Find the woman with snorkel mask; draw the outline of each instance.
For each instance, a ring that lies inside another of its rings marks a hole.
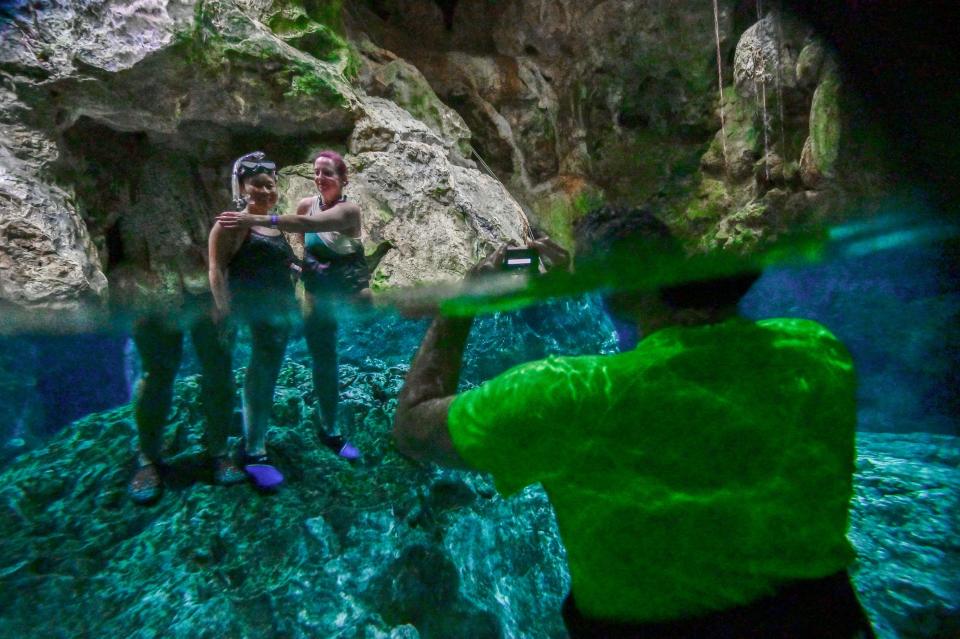
[[[246,371],[243,392],[243,429],[244,445],[242,464],[245,472],[259,489],[272,490],[281,484],[284,476],[268,461],[265,438],[273,401],[274,389],[289,335],[292,315],[297,312],[292,273],[297,260],[283,233],[274,226],[256,224],[241,228],[217,222],[211,231],[209,239],[209,277],[218,319],[239,318],[249,325],[252,347],[250,361]],[[235,163],[232,176],[235,203],[243,215],[267,217],[277,203],[276,163],[266,159],[262,151],[241,156]]]
[[[317,154],[314,161],[314,180],[319,195],[302,199],[298,204],[295,215],[267,215],[251,211],[225,212],[218,217],[219,224],[227,228],[250,228],[256,225],[267,225],[283,231],[302,235],[306,253],[302,276],[306,293],[304,320],[305,337],[312,356],[314,391],[319,407],[318,435],[326,446],[344,459],[357,460],[361,452],[340,433],[337,423],[338,388],[337,339],[337,325],[333,312],[333,304],[343,301],[366,302],[370,301],[369,274],[361,240],[361,210],[355,203],[348,201],[343,192],[348,181],[346,164],[340,155],[327,149]]]

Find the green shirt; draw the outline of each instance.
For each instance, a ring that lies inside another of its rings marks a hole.
[[[658,621],[693,616],[753,601],[767,594],[784,581],[822,577],[844,569],[854,557],[846,535],[855,457],[855,381],[849,353],[823,326],[808,320],[778,319],[754,323],[739,319],[715,325],[663,329],[644,339],[634,351],[610,356],[554,357],[516,367],[477,388],[459,395],[449,407],[449,430],[456,450],[472,467],[492,473],[499,491],[509,495],[532,483],[541,482],[553,506],[567,552],[573,591],[579,610],[592,617],[638,621]]]

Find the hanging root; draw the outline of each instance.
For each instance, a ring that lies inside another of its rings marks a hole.
[[[779,113],[780,145],[780,153],[782,158],[786,159],[785,122],[781,72],[783,63],[782,52],[783,35],[782,31],[783,11],[783,5],[782,0],[778,1],[778,11],[776,24],[777,28],[777,36],[776,47],[777,55],[776,68],[777,72],[776,76],[778,97]]]
[[[722,149],[724,161],[724,167],[728,167],[728,158],[726,142],[724,106],[722,66],[722,58],[720,42],[718,0],[713,0],[714,19],[715,27],[715,34],[717,53],[718,82],[719,94],[719,108],[721,128],[721,133]]]
[[[764,140],[764,159],[765,178],[768,183],[770,178],[769,167],[769,145],[767,121],[768,121],[766,93],[765,63],[762,51],[764,31],[761,24],[758,33],[759,31],[760,44],[757,59],[761,83],[762,109],[762,124]],[[762,19],[761,0],[756,0],[758,26]],[[756,74],[757,70],[755,68],[754,79],[756,86]]]

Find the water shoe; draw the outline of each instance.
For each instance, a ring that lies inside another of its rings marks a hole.
[[[341,435],[320,434],[320,438],[322,443],[339,456],[350,461],[354,461],[360,458],[361,454],[358,448]]]
[[[163,484],[159,469],[156,463],[148,463],[138,467],[134,473],[128,484],[128,493],[132,501],[138,505],[148,505],[155,502],[162,496],[163,490]]]
[[[214,484],[225,486],[239,483],[245,480],[247,476],[245,472],[227,455],[220,455],[212,458]]]
[[[257,489],[264,491],[272,491],[278,488],[284,482],[284,477],[280,471],[269,463],[267,456],[265,455],[245,455],[243,469]]]

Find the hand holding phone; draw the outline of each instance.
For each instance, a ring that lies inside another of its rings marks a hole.
[[[539,254],[534,248],[516,248],[508,247],[505,252],[503,262],[501,268],[506,271],[529,271],[535,273],[539,271]]]
[[[536,251],[543,263],[546,270],[557,268],[565,270],[572,270],[572,264],[569,251],[547,236],[542,236],[528,242],[528,247]]]

